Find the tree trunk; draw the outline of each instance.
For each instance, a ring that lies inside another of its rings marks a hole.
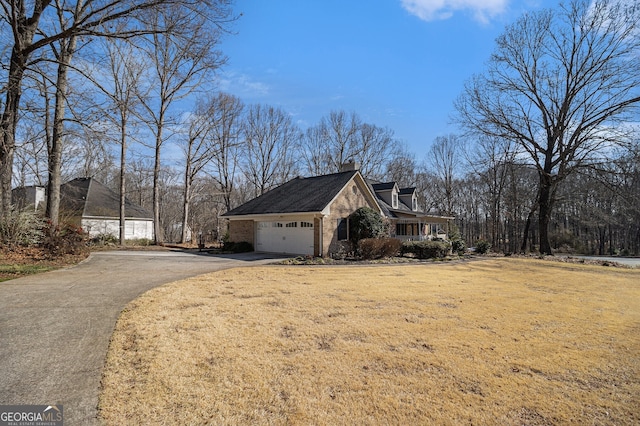
[[[553,207],[553,185],[551,181],[551,178],[546,175],[540,175],[540,188],[538,200],[539,210],[539,216],[538,220],[539,226],[539,250],[541,255],[552,255],[553,253],[550,245],[549,236],[549,226],[551,219],[551,215]]]
[[[161,245],[163,242],[163,235],[160,222],[160,172],[161,164],[160,157],[162,141],[162,124],[158,124],[157,128],[156,139],[155,154],[153,178],[153,205],[154,227],[154,235],[155,243]],[[162,123],[163,117],[161,117],[159,123]]]
[[[56,84],[55,107],[51,142],[48,148],[48,184],[46,216],[50,221],[53,227],[57,226],[59,222],[60,197],[62,152],[63,144],[65,111],[66,111],[68,80],[68,70],[76,45],[76,37],[72,36],[67,40],[62,40],[60,44],[60,53]]]
[[[522,254],[525,254],[527,251],[529,232],[532,220],[535,213],[538,208],[538,203],[539,195],[536,195],[536,199],[534,203],[531,207],[527,216],[524,227],[522,244],[520,250]]]
[[[185,171],[185,184],[184,191],[183,212],[182,229],[181,242],[186,243],[188,239],[188,222],[190,205],[191,191],[191,161],[188,155]]]
[[[0,145],[0,217],[5,218],[10,213],[12,201],[11,196],[12,183],[13,161],[15,146],[15,134],[17,125],[19,104],[22,91],[22,81],[26,67],[26,58],[18,52],[17,53],[15,46],[12,53],[6,92],[6,97],[5,106],[0,123],[0,131],[2,139]]]
[[[126,171],[126,151],[127,147],[126,132],[127,121],[126,116],[126,112],[121,111],[122,116],[121,119],[121,150],[120,173],[120,197],[119,232],[119,243],[121,246],[125,245],[126,239]]]

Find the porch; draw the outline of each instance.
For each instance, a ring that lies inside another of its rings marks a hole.
[[[425,241],[437,239],[448,240],[449,225],[448,218],[441,218],[444,220],[433,220],[436,218],[422,220],[414,218],[398,219],[395,222],[395,233],[391,236],[402,241]]]

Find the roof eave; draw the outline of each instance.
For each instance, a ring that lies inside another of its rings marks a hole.
[[[257,214],[253,213],[251,214],[247,214],[227,215],[227,213],[219,216],[230,220],[249,220],[270,219],[274,219],[290,217],[303,216],[312,216],[316,217],[324,215],[322,211],[307,211],[305,212],[287,212],[265,213]]]

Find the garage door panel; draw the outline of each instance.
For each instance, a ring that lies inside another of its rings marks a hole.
[[[256,242],[256,250],[267,252],[293,254],[304,254],[313,255],[314,250],[313,237],[314,239],[313,225],[313,221],[295,220],[288,220],[286,221],[264,222],[258,222]]]

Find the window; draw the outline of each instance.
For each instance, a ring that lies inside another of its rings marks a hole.
[[[412,199],[412,209],[413,211],[417,211],[418,210],[417,199],[418,198],[414,197]]]
[[[300,226],[303,228],[313,228],[314,224],[310,222],[306,222],[302,221]]]
[[[348,218],[338,219],[338,226],[337,231],[338,241],[343,241],[348,240]]]
[[[288,228],[293,228],[297,227],[297,222],[289,222],[291,223],[287,223],[286,226]]]
[[[394,192],[392,196],[392,208],[396,209],[397,207],[398,209],[398,194]]]
[[[279,222],[274,222],[273,225],[273,227],[280,228],[284,227],[283,226],[283,224]]]
[[[405,223],[397,223],[396,226],[396,235],[403,236],[404,236],[408,235],[407,230],[407,224]]]

